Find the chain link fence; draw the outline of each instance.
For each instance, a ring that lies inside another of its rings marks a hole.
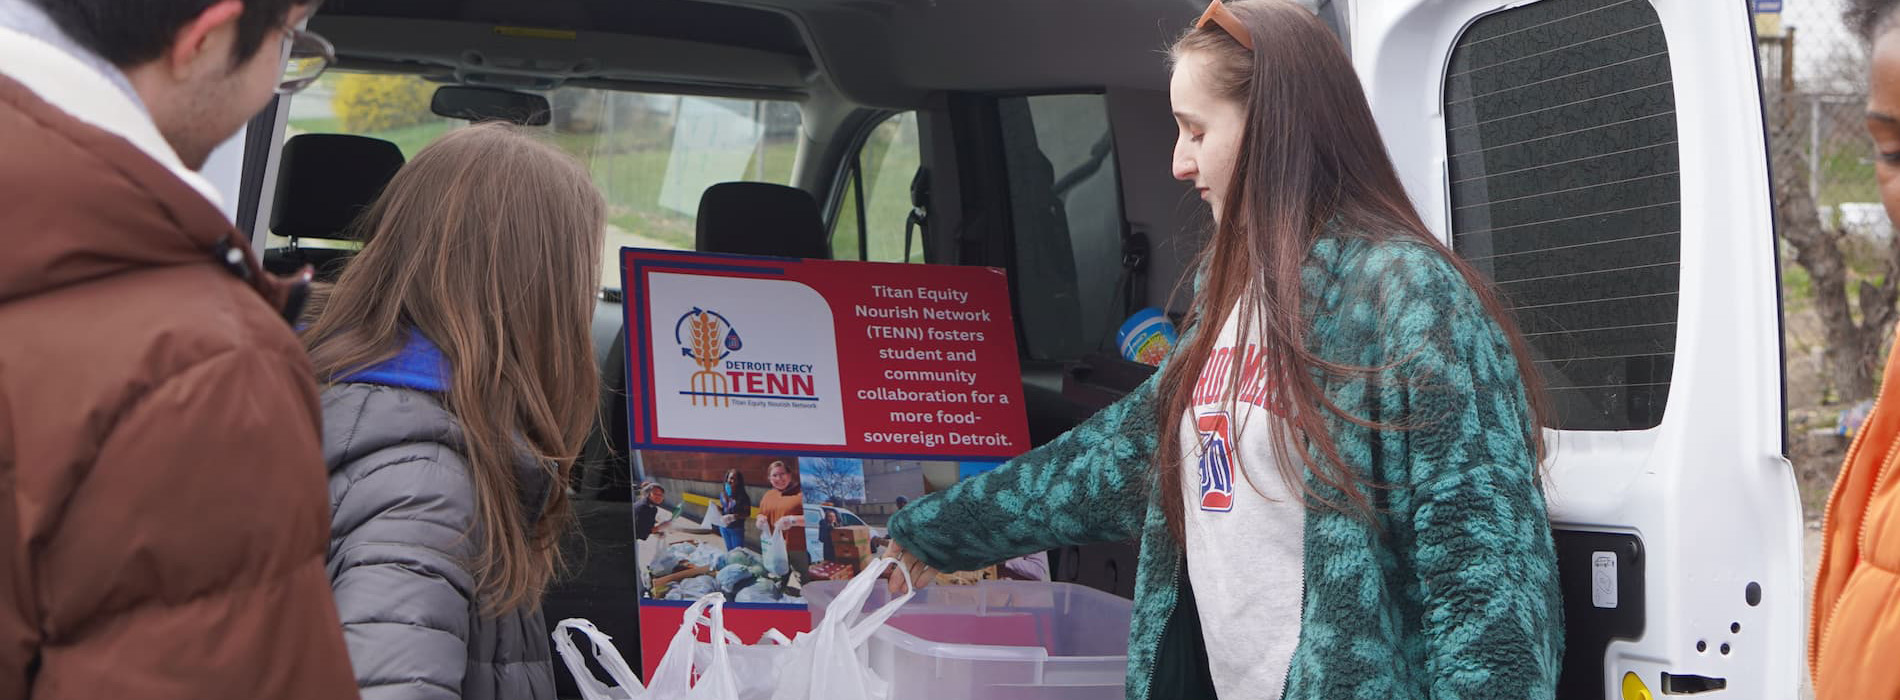
[[[1864,127],[1867,71],[1866,47],[1842,19],[1842,0],[1753,0],[1778,228],[1781,241],[1791,451],[1809,512],[1818,515],[1852,432],[1874,394],[1896,317],[1896,283],[1900,283],[1900,246],[1882,207],[1875,179],[1874,149]]]

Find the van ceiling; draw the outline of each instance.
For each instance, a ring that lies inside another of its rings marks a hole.
[[[856,104],[897,109],[918,107],[929,92],[940,90],[1003,92],[1125,87],[1164,90],[1168,78],[1161,50],[1200,12],[1199,0],[736,0],[729,2],[674,0],[328,0],[311,26],[336,44],[344,66],[397,68],[473,82],[536,88],[568,81],[598,85],[758,88],[803,93],[825,84]],[[573,35],[528,35],[502,27],[565,30]]]
[[[742,7],[687,0],[537,0],[533,2],[490,0],[329,0],[320,9],[323,15],[460,21],[475,24],[585,31],[667,38],[751,48],[802,57],[809,54],[796,27],[784,16]]]

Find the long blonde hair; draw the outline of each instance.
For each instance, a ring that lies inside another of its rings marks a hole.
[[[600,387],[589,335],[604,233],[604,200],[585,171],[570,155],[503,124],[482,124],[451,132],[416,154],[356,225],[366,244],[334,286],[315,295],[303,339],[319,378],[330,382],[397,355],[414,329],[441,350],[451,371],[444,403],[460,424],[478,500],[477,531],[481,550],[472,565],[484,614],[535,607],[561,563],[559,539],[573,518],[565,486],[590,424]],[[550,483],[538,519],[525,508],[516,469],[524,451],[545,468]]]

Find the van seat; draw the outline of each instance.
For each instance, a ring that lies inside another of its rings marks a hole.
[[[299,247],[298,240],[351,240],[353,220],[371,206],[406,160],[396,145],[383,139],[344,134],[303,134],[288,139],[283,148],[271,220],[271,232],[290,239],[290,246],[265,251],[264,266],[276,274],[289,274],[307,264],[314,267],[317,281],[334,281],[354,251],[346,249]]]

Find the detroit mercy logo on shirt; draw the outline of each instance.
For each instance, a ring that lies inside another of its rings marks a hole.
[[[1225,411],[1198,416],[1197,427],[1202,448],[1198,470],[1200,482],[1200,510],[1212,512],[1230,512],[1233,507],[1233,488],[1235,473],[1235,457],[1228,415]]]
[[[1277,385],[1258,345],[1249,344],[1243,353],[1230,346],[1218,348],[1210,357],[1198,380],[1195,393],[1195,425],[1200,451],[1197,468],[1200,484],[1199,510],[1210,512],[1225,513],[1233,510],[1235,485],[1241,466],[1235,438],[1239,430],[1231,411],[1246,407],[1263,408],[1276,415],[1284,415],[1278,405]],[[1237,385],[1233,375],[1237,364],[1240,371]],[[1260,425],[1254,429],[1266,430],[1268,426]]]

